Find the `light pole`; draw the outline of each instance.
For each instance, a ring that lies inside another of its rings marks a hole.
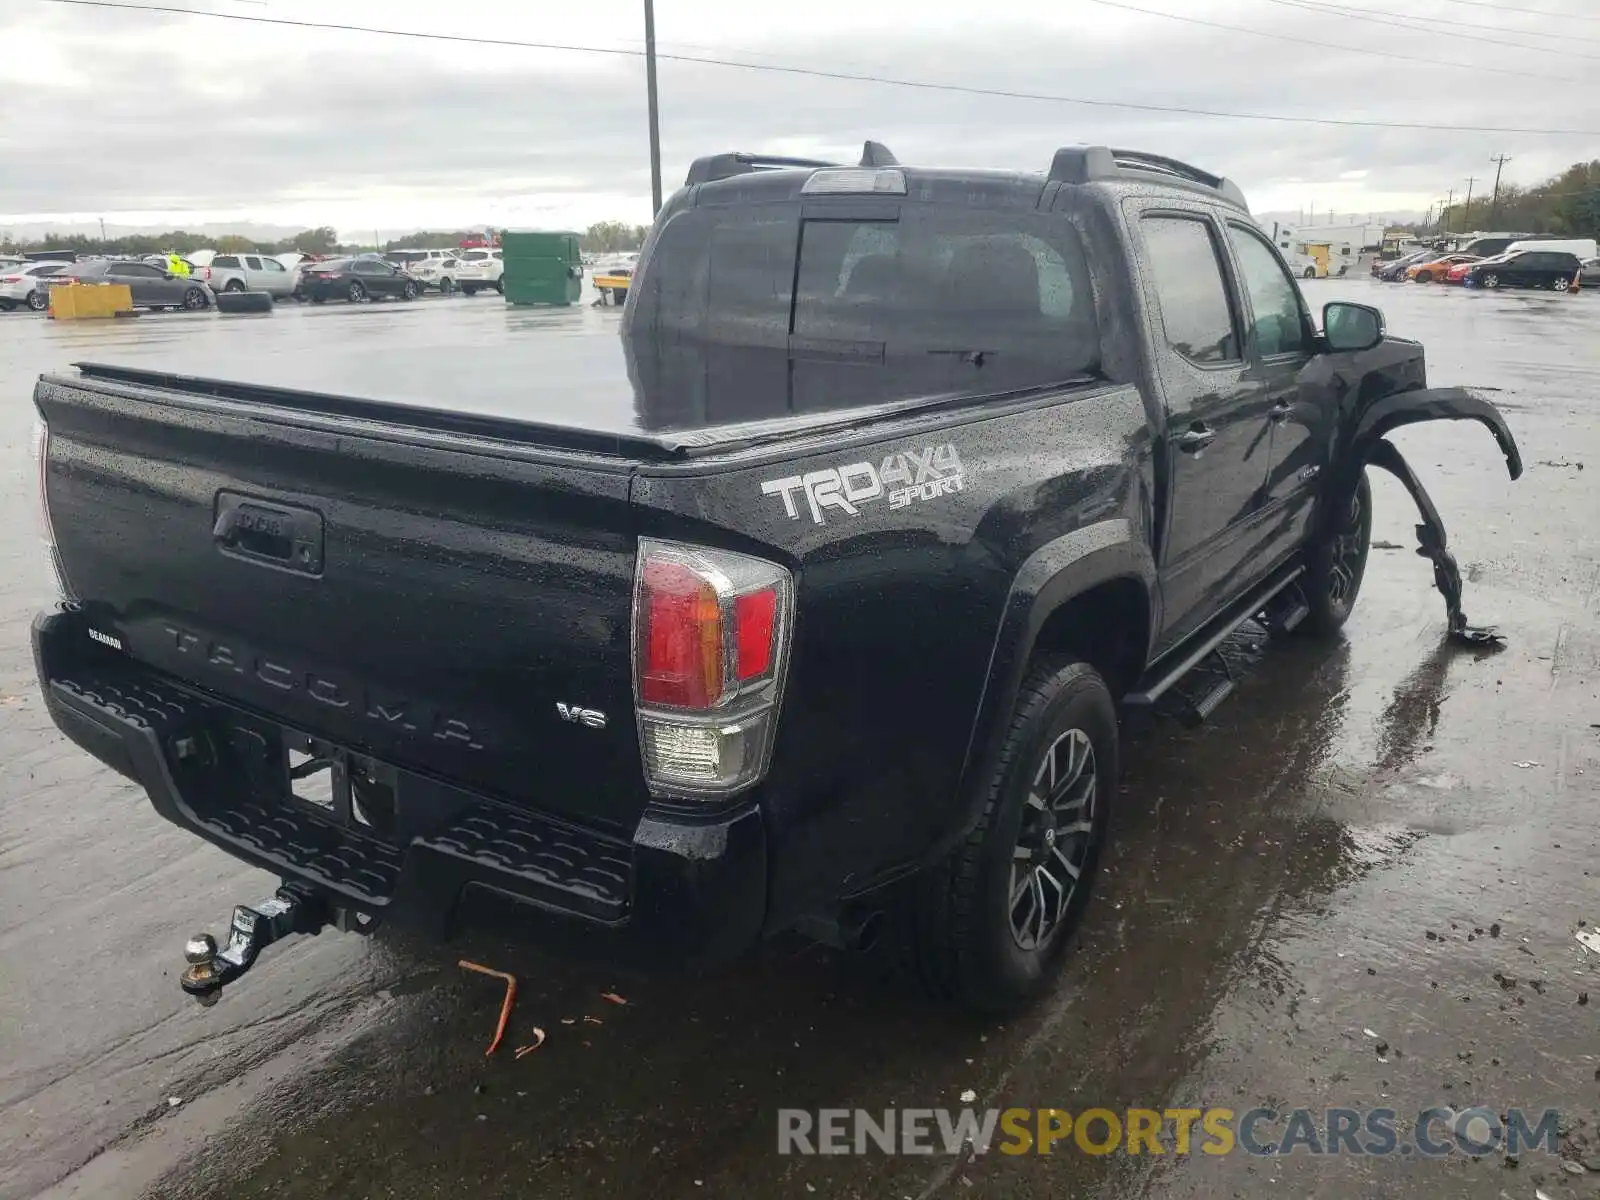
[[[644,0],[648,110],[652,195],[652,215],[658,214],[662,204],[662,190],[657,82],[654,12],[653,0]]]

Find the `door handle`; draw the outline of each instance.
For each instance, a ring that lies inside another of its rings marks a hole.
[[[1179,450],[1188,453],[1196,453],[1210,443],[1216,437],[1216,432],[1202,423],[1198,423],[1179,435],[1176,440]]]
[[[1292,412],[1292,407],[1288,400],[1281,400],[1269,409],[1269,419],[1275,423],[1281,423],[1289,419]]]

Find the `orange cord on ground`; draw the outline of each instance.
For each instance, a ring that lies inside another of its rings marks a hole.
[[[516,976],[466,960],[460,960],[458,964],[460,968],[504,980],[506,988],[495,1035],[486,1052],[485,1057],[491,1056],[499,1046],[506,1030],[510,1014],[515,1000],[517,985]]]

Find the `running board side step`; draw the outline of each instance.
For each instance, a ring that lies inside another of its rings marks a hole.
[[[1269,607],[1272,601],[1298,581],[1304,570],[1302,565],[1294,565],[1275,572],[1211,622],[1184,647],[1180,656],[1169,663],[1166,656],[1156,663],[1134,691],[1124,698],[1123,705],[1132,708],[1149,708],[1177,683],[1214,652],[1234,631]],[[1233,691],[1233,681],[1229,678],[1194,705],[1194,710],[1203,717],[1213,711]],[[1306,613],[1294,614],[1294,625],[1305,618]],[[1292,628],[1286,619],[1281,627]]]

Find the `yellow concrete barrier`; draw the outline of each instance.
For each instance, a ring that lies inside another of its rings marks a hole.
[[[87,285],[74,283],[50,286],[49,316],[58,320],[108,318],[133,311],[130,287],[126,285]]]

